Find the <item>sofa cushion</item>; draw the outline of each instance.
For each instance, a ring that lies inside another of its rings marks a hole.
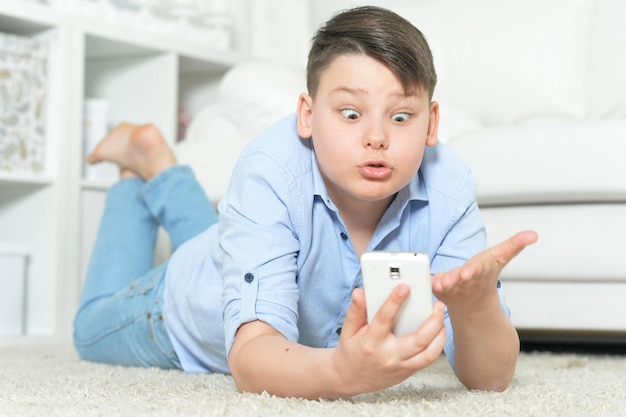
[[[178,163],[192,166],[198,180],[213,203],[217,203],[224,195],[228,186],[232,170],[239,154],[250,140],[270,125],[296,110],[299,94],[305,90],[305,69],[274,62],[258,61],[250,61],[236,65],[227,72],[219,83],[217,98],[195,115],[190,124],[184,141],[176,143],[174,150]]]
[[[592,6],[592,0],[473,0],[414,0],[380,0],[375,3],[392,9],[408,19],[423,31],[430,43],[439,77],[436,98],[447,101],[471,110],[485,123],[491,125],[524,122],[538,118],[545,119],[581,118],[585,110],[584,92],[589,22]]]
[[[467,109],[462,108],[444,100],[438,100],[440,117],[438,132],[438,138],[440,142],[445,143],[451,138],[457,135],[485,128],[484,124],[474,115]]]
[[[526,248],[503,270],[502,277],[507,281],[542,281],[599,282],[620,281],[626,285],[626,262],[624,262],[624,247],[622,243],[626,233],[626,204],[595,203],[591,204],[537,205],[496,207],[487,207],[480,209],[487,228],[488,243],[490,246],[500,242],[520,231],[529,229],[537,232],[539,236],[537,243]]]
[[[186,141],[178,142],[173,149],[179,164],[191,166],[199,183],[212,203],[216,206],[219,201],[226,193],[233,168],[240,153],[249,141],[237,136],[232,136],[221,140],[204,140]]]
[[[608,201],[626,201],[626,164],[623,159],[626,154],[626,120],[578,122],[537,126],[502,127],[485,129],[455,136],[445,144],[467,162],[476,177],[478,201],[481,205],[495,205],[545,203]]]
[[[217,97],[194,116],[187,130],[186,141],[205,140],[229,140],[233,135],[244,140],[249,140],[275,122],[296,110],[299,94],[306,91],[306,78],[304,68],[274,62],[253,60],[236,65],[226,72],[220,81],[217,90]]]

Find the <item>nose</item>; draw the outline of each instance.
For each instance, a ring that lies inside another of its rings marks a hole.
[[[383,149],[387,149],[388,145],[388,140],[387,135],[381,123],[373,122],[368,125],[366,132],[364,134],[364,146],[377,150]]]

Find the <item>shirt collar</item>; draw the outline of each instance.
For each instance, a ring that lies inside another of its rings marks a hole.
[[[314,196],[318,196],[326,205],[330,209],[336,212],[338,211],[336,207],[330,198],[317,163],[316,158],[314,150],[311,154],[311,169],[313,185],[313,192]]]

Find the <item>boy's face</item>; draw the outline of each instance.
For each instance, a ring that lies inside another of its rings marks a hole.
[[[421,164],[425,146],[434,146],[437,142],[438,104],[429,102],[428,94],[420,89],[413,95],[407,96],[402,85],[396,77],[385,65],[365,55],[343,55],[336,58],[321,75],[319,85],[314,99],[306,94],[301,95],[298,106],[298,132],[301,137],[312,137],[319,167],[330,196],[337,205],[368,201],[388,201],[415,176]]]

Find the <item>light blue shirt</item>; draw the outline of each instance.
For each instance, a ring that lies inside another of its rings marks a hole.
[[[251,142],[241,154],[234,169],[228,191],[219,206],[219,223],[179,248],[170,261],[166,277],[165,300],[165,318],[167,327],[184,370],[191,372],[228,372],[227,356],[239,325],[260,319],[289,339],[308,346],[324,348],[336,346],[349,305],[353,288],[362,284],[359,260],[347,230],[329,196],[316,163],[313,140],[299,138],[296,131],[296,119],[293,115],[276,124]],[[414,251],[426,253],[431,261],[431,272],[449,271],[486,247],[485,229],[477,207],[473,177],[465,164],[441,145],[426,148],[421,168],[409,185],[400,191],[381,219],[367,250]],[[452,366],[454,345],[449,318],[446,313],[447,338],[445,351]],[[501,296],[502,308],[509,313]]]

